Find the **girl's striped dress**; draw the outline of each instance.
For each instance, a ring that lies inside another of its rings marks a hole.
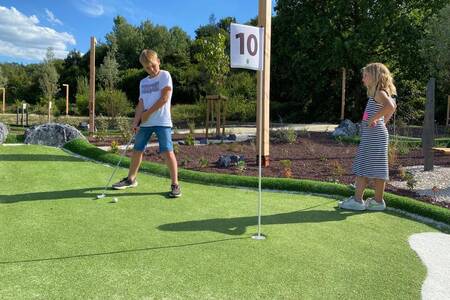
[[[379,111],[383,108],[383,105],[378,103],[373,97],[369,97],[363,117],[361,125],[361,138],[357,153],[353,165],[353,171],[355,175],[365,177],[385,180],[389,180],[388,167],[388,142],[389,138],[388,131],[385,125],[384,117],[380,118],[374,127],[368,127],[368,120]]]

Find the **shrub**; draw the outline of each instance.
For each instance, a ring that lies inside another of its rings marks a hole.
[[[190,133],[186,136],[185,140],[184,140],[186,145],[191,146],[195,144],[195,140],[193,135]]]
[[[120,153],[119,152],[119,143],[115,140],[112,141],[110,146],[111,146],[110,152],[116,154]]]
[[[99,113],[103,113],[113,118],[120,116],[125,116],[131,113],[132,109],[131,104],[128,100],[125,93],[121,91],[117,90],[99,90],[96,95],[96,111]]]
[[[272,142],[277,143],[285,143],[292,144],[296,142],[297,138],[297,134],[294,129],[290,128],[286,129],[284,129],[274,130],[270,131],[270,138]]]

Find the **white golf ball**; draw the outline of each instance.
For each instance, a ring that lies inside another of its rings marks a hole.
[[[115,196],[112,200],[113,203],[117,203],[118,202],[118,198],[116,197]]]

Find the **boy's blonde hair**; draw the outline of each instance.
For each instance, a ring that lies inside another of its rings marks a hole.
[[[148,65],[151,61],[153,59],[158,59],[158,56],[156,51],[148,49],[144,49],[141,53],[139,59],[140,63],[144,66],[144,65]]]
[[[386,92],[390,96],[396,95],[396,88],[393,82],[393,78],[388,68],[384,64],[380,63],[370,63],[361,70],[366,73],[371,75],[373,81],[370,86],[367,87],[367,95],[370,97],[375,97],[376,92],[381,90]]]

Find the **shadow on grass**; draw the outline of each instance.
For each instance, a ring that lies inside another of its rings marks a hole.
[[[57,155],[45,154],[0,154],[0,161],[56,161],[60,162],[61,161],[80,162],[84,162],[83,160],[72,156]]]
[[[249,217],[225,218],[220,218],[201,220],[164,224],[159,226],[158,229],[164,231],[209,231],[232,235],[241,235],[245,233],[248,226],[255,226],[258,224],[257,220],[257,216],[251,216]],[[356,214],[360,214],[361,212],[344,211],[337,208],[333,211],[319,210],[310,210],[320,205],[316,206],[307,208],[302,210],[265,216],[262,216],[261,220],[261,224],[266,225],[283,224],[311,223],[340,221],[344,220],[348,217]]]
[[[0,204],[12,203],[16,202],[25,201],[48,200],[57,200],[75,198],[87,198],[91,200],[97,199],[96,197],[103,192],[104,187],[91,187],[93,188],[78,189],[66,190],[52,191],[42,192],[26,193],[10,195],[0,195]],[[158,195],[163,196],[168,199],[169,197],[167,192],[145,193],[125,193],[115,192],[111,190],[107,190],[105,193],[105,197],[111,197],[116,196],[120,197],[125,196],[139,196]]]
[[[19,263],[27,263],[48,261],[52,261],[70,259],[71,259],[100,256],[109,255],[119,254],[140,252],[147,251],[151,251],[165,249],[183,248],[184,247],[196,246],[215,243],[230,241],[234,240],[249,239],[248,237],[240,237],[236,238],[232,238],[217,240],[207,241],[194,243],[190,243],[178,245],[173,245],[153,247],[125,250],[114,251],[97,253],[86,254],[82,254],[70,256],[66,256],[49,258],[44,258],[24,260],[6,261],[0,261],[0,265],[12,264]]]

